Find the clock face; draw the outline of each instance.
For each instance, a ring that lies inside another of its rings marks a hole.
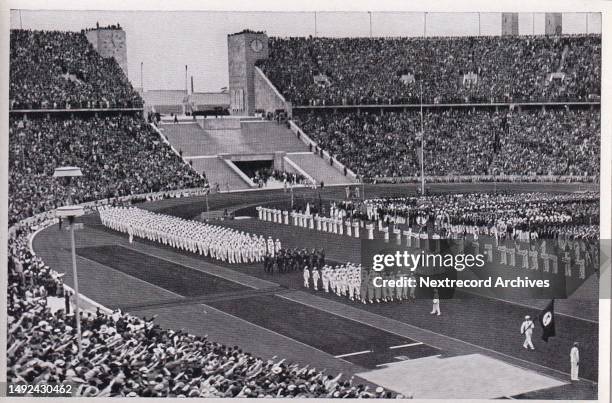
[[[252,41],[250,45],[253,51],[256,52],[260,52],[263,48],[263,44],[261,40],[257,39],[256,39]]]

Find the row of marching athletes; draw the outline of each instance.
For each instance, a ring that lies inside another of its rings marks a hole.
[[[273,256],[281,250],[282,246],[279,240],[274,241],[269,236],[267,240],[262,236],[238,231],[233,229],[151,212],[133,207],[128,208],[120,207],[110,207],[99,210],[100,218],[103,225],[119,232],[127,233],[131,244],[134,236],[163,244],[175,248],[185,250],[225,262],[233,264],[261,262],[267,254]]]
[[[409,286],[407,282],[401,287],[394,286],[390,280],[394,280],[398,283],[407,277],[400,272],[395,273],[385,272],[377,272],[373,270],[364,270],[360,264],[349,263],[342,265],[324,265],[321,270],[306,266],[303,271],[304,287],[308,288],[312,287],[315,291],[322,290],[328,293],[334,293],[339,296],[348,298],[352,301],[358,301],[364,304],[371,303],[411,301],[415,299],[416,286]],[[412,283],[417,284],[412,272],[408,277]]]

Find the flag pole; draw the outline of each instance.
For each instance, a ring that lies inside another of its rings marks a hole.
[[[423,100],[423,95],[422,80],[420,83],[421,96],[420,103],[421,131],[421,186],[421,195],[424,195],[425,191],[424,168],[424,135]]]

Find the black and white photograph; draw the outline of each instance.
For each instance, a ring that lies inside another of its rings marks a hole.
[[[524,0],[496,9],[464,1],[455,8],[415,3],[410,9],[367,2],[280,6],[197,4],[198,9],[126,1],[118,8],[69,3],[64,6],[14,1],[7,4],[2,123],[2,251],[2,293],[6,292],[0,355],[0,393],[4,398],[81,398],[85,397],[394,399],[610,401],[610,216],[611,169],[609,98],[610,3],[594,1],[571,7],[550,2],[535,12]]]

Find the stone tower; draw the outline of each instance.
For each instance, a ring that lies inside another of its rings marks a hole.
[[[244,30],[241,32],[228,35],[228,55],[229,77],[230,110],[233,115],[252,115],[255,110],[255,61],[260,60],[267,59],[269,54],[268,45],[268,36],[263,32],[256,32],[248,30]]]
[[[127,52],[126,32],[118,26],[111,26],[111,27],[91,29],[85,32],[86,37],[96,51],[104,58],[113,57],[124,72],[127,77],[128,73]]]

